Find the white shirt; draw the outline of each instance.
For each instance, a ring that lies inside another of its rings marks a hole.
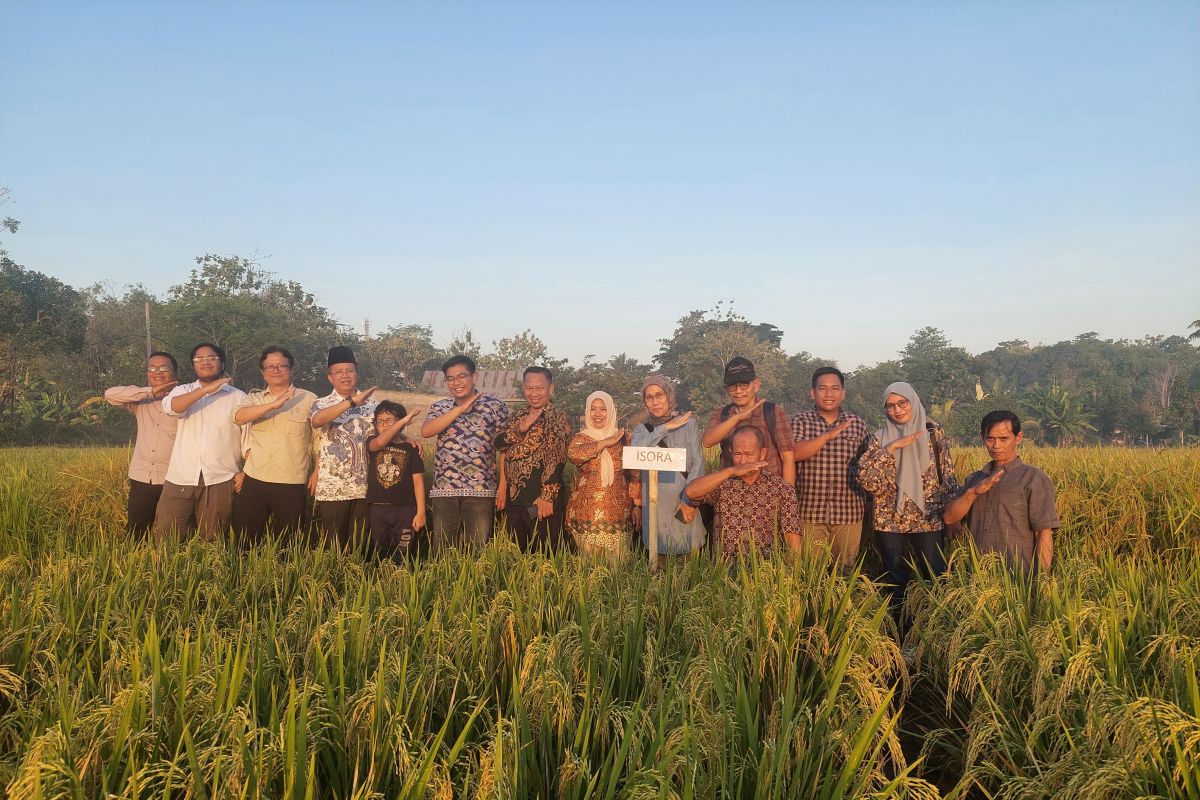
[[[162,401],[163,409],[167,415],[180,418],[175,443],[165,478],[167,482],[182,486],[198,486],[202,477],[205,486],[209,486],[231,480],[240,469],[242,431],[232,418],[245,393],[229,384],[224,384],[218,392],[203,397],[181,414],[174,411],[171,404],[173,398],[199,388],[201,384],[197,381],[175,387]]]

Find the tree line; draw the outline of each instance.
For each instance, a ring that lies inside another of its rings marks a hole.
[[[678,381],[681,405],[705,413],[727,402],[721,382],[723,364],[737,354],[753,360],[767,396],[793,413],[808,406],[809,377],[816,367],[837,362],[806,351],[787,353],[782,346],[784,331],[773,324],[750,321],[723,303],[683,315],[650,364],[623,353],[606,357],[587,356],[578,365],[554,356],[531,328],[484,345],[466,328],[439,346],[430,326],[403,322],[367,336],[341,323],[299,283],[280,278],[251,257],[208,254],[197,257],[188,277],[160,298],[138,284],[116,291],[102,284],[78,288],[18,264],[0,250],[0,444],[24,444],[128,441],[132,428],[128,416],[108,406],[99,396],[108,385],[143,382],[148,304],[152,347],[184,356],[197,341],[209,340],[226,348],[233,382],[246,388],[260,384],[256,358],[264,345],[277,342],[290,348],[299,362],[295,384],[325,394],[325,354],[331,344],[349,344],[358,352],[363,385],[419,392],[424,371],[438,368],[450,354],[472,355],[482,369],[518,369],[538,363],[554,370],[558,404],[579,409],[589,391],[609,391],[628,416],[641,410],[636,394],[645,375],[658,370]],[[1013,408],[1026,419],[1029,438],[1047,444],[1185,445],[1200,439],[1200,320],[1191,334],[1149,336],[1136,340],[1109,340],[1091,331],[1048,346],[1013,339],[977,355],[952,344],[941,330],[927,326],[915,331],[891,361],[848,369],[846,406],[876,425],[882,421],[881,393],[892,380],[907,380],[917,388],[932,414],[958,442],[974,441],[980,416],[995,408]]]

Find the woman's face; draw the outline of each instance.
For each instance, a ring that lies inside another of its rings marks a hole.
[[[643,397],[645,406],[651,415],[657,417],[663,417],[669,412],[669,400],[667,394],[660,386],[654,385],[650,385],[644,390]]]
[[[910,421],[913,415],[913,409],[911,404],[907,399],[900,395],[895,393],[891,393],[886,400],[884,408],[889,419],[898,425],[903,425]]]
[[[608,417],[608,410],[603,400],[599,398],[593,399],[589,407],[589,418],[593,428],[599,429],[603,429],[607,423]]]

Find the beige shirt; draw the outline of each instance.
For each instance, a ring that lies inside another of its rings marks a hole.
[[[310,473],[313,430],[309,421],[311,408],[317,396],[313,393],[297,387],[294,395],[283,407],[248,425],[249,435],[245,446],[249,451],[244,467],[245,474],[257,480],[273,483],[294,484],[306,484]],[[251,391],[234,410],[234,414],[241,408],[273,402],[276,397],[269,389]]]
[[[138,482],[160,485],[164,482],[177,432],[178,418],[165,414],[161,403],[154,398],[150,387],[118,386],[105,390],[104,397],[112,405],[124,407],[134,415],[137,425],[137,434],[128,472],[129,478]]]

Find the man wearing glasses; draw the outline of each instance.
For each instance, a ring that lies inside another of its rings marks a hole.
[[[139,535],[149,532],[152,527],[176,436],[178,419],[165,413],[161,401],[177,384],[177,362],[171,354],[159,351],[151,354],[147,360],[147,385],[143,387],[135,386],[116,386],[105,391],[104,397],[110,404],[124,408],[135,416],[137,427],[137,434],[128,472],[129,490],[127,505],[127,532]]]
[[[469,356],[457,355],[446,361],[442,368],[451,397],[432,403],[421,429],[422,438],[437,438],[433,487],[430,494],[434,517],[432,544],[435,549],[462,541],[463,531],[467,543],[481,548],[492,535],[496,502],[499,489],[495,442],[509,420],[509,407],[498,398],[480,393],[475,386],[476,364]]]
[[[372,399],[376,386],[361,392],[358,388],[358,374],[355,356],[350,347],[336,346],[329,350],[327,378],[334,389],[330,394],[315,401],[311,406],[310,423],[317,436],[317,470],[314,491],[317,502],[319,526],[326,542],[344,547],[350,544],[355,531],[365,531],[368,515],[367,495],[368,481],[368,464],[364,441],[373,430],[373,417],[378,401]]]
[[[232,505],[233,485],[241,460],[241,431],[233,419],[233,413],[245,394],[233,386],[225,373],[225,353],[218,345],[205,342],[193,348],[190,358],[197,381],[175,387],[162,399],[162,408],[167,415],[178,419],[178,430],[155,518],[155,532],[159,537],[174,533],[187,537],[194,529],[204,540],[213,540],[228,526]]]
[[[246,458],[243,470],[245,476],[233,517],[233,526],[244,546],[251,546],[260,541],[273,516],[273,532],[287,535],[299,530],[307,498],[306,488],[311,466],[312,428],[308,417],[316,397],[312,392],[293,386],[292,377],[295,360],[286,348],[273,345],[263,349],[259,362],[266,389],[252,391],[243,398],[233,415],[235,424],[249,427]]]

